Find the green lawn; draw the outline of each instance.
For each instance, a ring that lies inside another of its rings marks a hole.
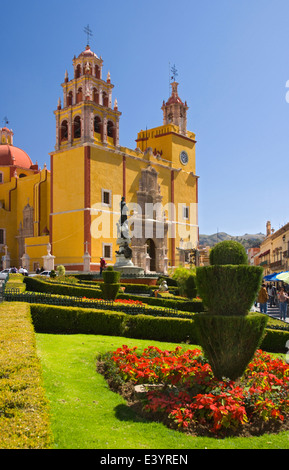
[[[54,447],[60,449],[202,449],[289,449],[289,432],[252,438],[230,438],[224,439],[193,437],[168,429],[162,424],[139,419],[127,406],[123,398],[109,389],[104,378],[96,372],[96,356],[109,350],[113,350],[125,344],[142,348],[152,344],[165,349],[175,349],[175,344],[115,337],[87,335],[52,335],[36,333],[37,352],[41,360],[45,389],[49,400],[52,420],[52,428],[55,442]]]

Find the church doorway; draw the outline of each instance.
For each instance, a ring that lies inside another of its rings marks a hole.
[[[155,272],[156,270],[156,250],[154,241],[151,239],[147,239],[146,242],[147,247],[147,251],[150,257],[150,271]]]

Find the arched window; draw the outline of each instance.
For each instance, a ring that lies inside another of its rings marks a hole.
[[[76,116],[73,123],[74,134],[74,138],[76,139],[81,137],[81,120],[79,116]]]
[[[82,101],[83,99],[83,97],[82,88],[80,87],[77,92],[77,97],[76,102],[78,103]]]
[[[60,140],[61,142],[67,140],[68,138],[68,123],[65,119],[64,121],[62,121],[60,128]]]
[[[73,99],[73,95],[72,91],[70,91],[67,96],[67,106],[71,106],[73,103],[72,104]]]
[[[94,132],[99,133],[101,133],[101,120],[99,116],[95,116],[94,121]]]
[[[98,79],[100,79],[100,69],[96,64],[95,66],[95,77]]]
[[[114,137],[114,123],[112,121],[108,121],[107,124],[107,136],[110,137]]]
[[[81,66],[82,65],[78,64],[75,70],[75,78],[79,78],[81,75]]]
[[[19,178],[22,178],[28,176],[26,174],[22,173],[20,173]]]
[[[103,94],[103,106],[108,107],[108,96],[104,91]]]

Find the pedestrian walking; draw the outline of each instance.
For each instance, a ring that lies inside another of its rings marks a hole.
[[[277,304],[277,290],[274,284],[272,285],[273,299],[273,306],[276,306]]]
[[[289,296],[285,293],[284,288],[281,288],[279,293],[278,294],[279,305],[280,315],[280,320],[282,320],[286,321],[287,313],[287,302],[289,298]]]
[[[269,305],[271,309],[273,307],[274,299],[274,292],[272,284],[270,284],[268,288],[267,292],[269,296]]]
[[[261,288],[259,292],[258,299],[259,304],[260,302],[260,312],[266,314],[267,312],[267,302],[269,297],[264,283],[263,283]]]

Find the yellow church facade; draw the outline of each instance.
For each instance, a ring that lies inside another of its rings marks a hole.
[[[55,110],[56,132],[55,150],[50,153],[50,171],[46,168],[41,170],[28,159],[25,169],[2,166],[1,147],[14,148],[13,142],[3,139],[0,149],[0,177],[3,171],[3,181],[0,187],[0,200],[4,201],[0,211],[0,227],[5,231],[2,240],[2,257],[9,253],[13,265],[28,263],[30,271],[43,264],[48,251],[52,255],[56,266],[62,263],[68,271],[98,271],[101,257],[105,258],[108,265],[114,265],[116,260],[117,242],[117,227],[120,216],[120,201],[124,197],[128,208],[128,219],[133,263],[151,272],[165,272],[168,267],[189,261],[188,255],[198,244],[198,177],[196,173],[195,150],[196,142],[194,133],[187,130],[187,104],[178,96],[178,84],[173,81],[171,96],[162,106],[163,122],[159,127],[138,132],[135,150],[120,146],[119,125],[121,117],[117,101],[112,99],[112,85],[109,72],[104,80],[102,76],[103,61],[88,46],[79,56],[73,58],[73,77],[69,79],[67,71],[62,85],[63,97]]]

